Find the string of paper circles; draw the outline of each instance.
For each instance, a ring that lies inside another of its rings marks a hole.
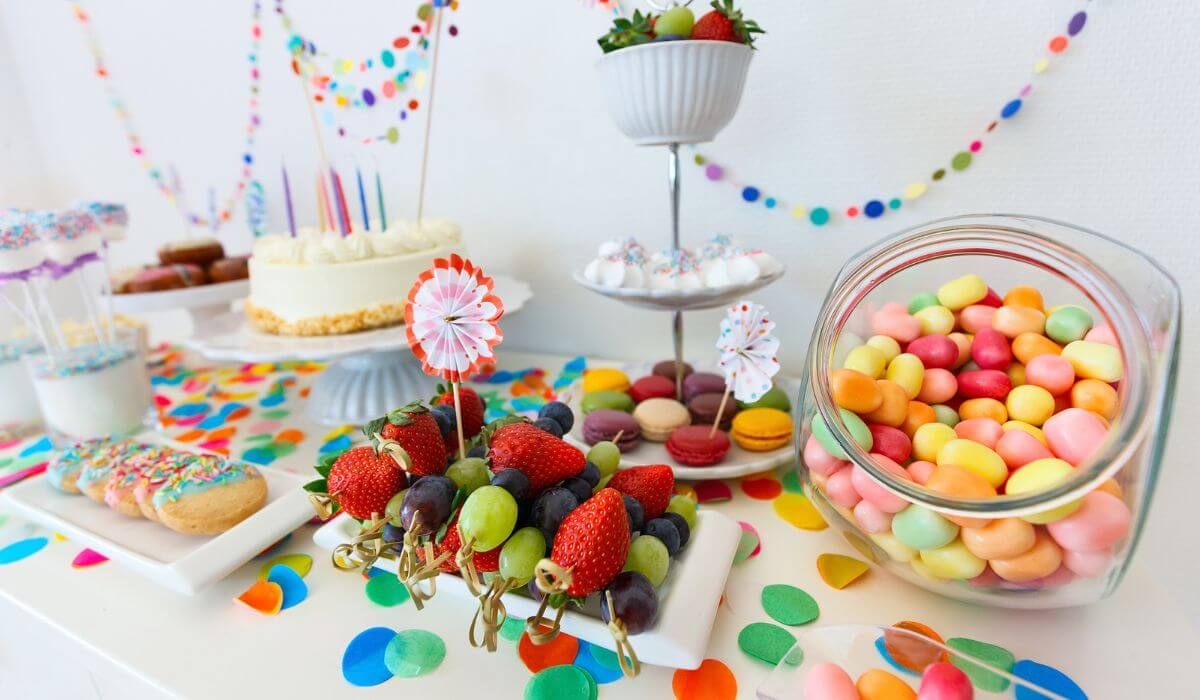
[[[421,101],[413,97],[404,100],[404,93],[423,90],[429,81],[431,34],[434,30],[434,7],[456,11],[460,4],[458,0],[436,0],[419,4],[416,13],[416,20],[405,34],[396,37],[379,49],[366,55],[347,57],[326,52],[307,34],[299,30],[284,8],[284,0],[276,0],[276,10],[288,35],[287,49],[293,56],[293,70],[308,82],[310,96],[322,122],[339,136],[364,144],[398,142],[400,134],[399,126],[408,120],[410,115],[421,107]],[[391,123],[381,131],[362,133],[347,125],[349,113],[356,111],[363,113],[385,113]],[[451,23],[446,31],[450,37],[458,36],[458,25]]]

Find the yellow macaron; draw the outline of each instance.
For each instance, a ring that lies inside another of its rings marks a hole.
[[[746,450],[760,452],[774,450],[785,446],[791,441],[793,428],[791,416],[782,410],[771,408],[754,408],[739,412],[733,419],[731,430],[732,436],[739,446]]]
[[[598,368],[585,371],[583,379],[583,389],[585,393],[601,391],[609,391],[628,392],[631,386],[628,376],[620,370],[609,368]]]

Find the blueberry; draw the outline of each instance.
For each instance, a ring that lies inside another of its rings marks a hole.
[[[584,480],[578,477],[573,477],[563,480],[560,485],[570,491],[575,496],[579,503],[583,503],[592,496],[592,487]]]
[[[679,514],[672,512],[666,512],[660,517],[668,520],[675,525],[679,535],[679,550],[685,548],[690,538],[690,527],[685,519]]]
[[[553,401],[542,406],[538,414],[539,419],[551,418],[561,426],[563,433],[569,433],[574,424],[574,415],[571,409],[565,403],[557,401]]]
[[[540,494],[534,502],[532,512],[533,525],[541,530],[548,544],[551,544],[563,519],[580,504],[572,492],[566,488],[560,487],[552,487]]]
[[[530,488],[530,482],[528,478],[524,473],[517,469],[512,468],[508,468],[500,471],[493,475],[491,480],[491,484],[506,489],[519,503],[528,497]]]
[[[675,556],[681,547],[681,537],[680,533],[673,522],[663,517],[659,517],[651,520],[645,524],[642,534],[653,536],[662,541],[670,555]]]
[[[405,531],[402,527],[395,526],[389,523],[384,525],[382,533],[384,543],[389,545],[389,549],[398,554],[401,550]]]
[[[562,438],[563,434],[563,430],[560,424],[552,418],[540,418],[533,422],[533,426],[538,428],[559,438]]]
[[[443,437],[455,431],[456,427],[456,415],[452,405],[442,404],[432,408],[430,412],[438,424],[441,433]]]
[[[631,496],[627,495],[622,495],[623,500],[629,521],[630,534],[637,532],[642,531],[644,520],[644,510],[640,502]]]
[[[488,448],[484,443],[480,443],[473,446],[468,450],[467,455],[469,457],[482,458],[486,458],[488,453]]]
[[[594,463],[587,461],[583,470],[578,476],[585,481],[594,489],[598,484],[601,477],[601,473],[598,467]]]

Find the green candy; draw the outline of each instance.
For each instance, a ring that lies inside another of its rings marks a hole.
[[[786,412],[791,412],[791,402],[786,392],[775,386],[774,386],[756,401],[748,403],[737,401],[737,405],[742,409],[763,408],[774,408]]]
[[[960,417],[956,411],[948,406],[939,404],[932,406],[937,422],[952,427],[956,426],[960,421]]]
[[[911,505],[894,516],[892,523],[892,532],[898,540],[909,547],[920,550],[935,549],[950,543],[957,537],[960,527],[931,510],[917,505]]]
[[[966,638],[954,638],[946,639],[946,645],[952,649],[1001,671],[1012,673],[1015,663],[1015,657],[1013,653],[999,646]],[[1005,691],[1011,683],[1005,678],[980,665],[971,662],[956,655],[950,655],[949,660],[969,677],[973,685],[981,690],[997,693]]]
[[[688,497],[681,495],[675,495],[670,498],[666,511],[678,514],[686,520],[690,530],[694,530],[696,523],[696,504]]]
[[[458,487],[466,489],[468,495],[477,489],[490,483],[491,473],[485,460],[481,458],[464,458],[453,463],[444,474],[453,481]]]
[[[584,415],[600,409],[611,409],[631,413],[634,408],[634,402],[628,394],[618,391],[606,390],[585,393],[581,401],[581,410]]]
[[[869,452],[873,446],[873,437],[865,422],[856,414],[846,409],[839,409],[842,420],[848,429],[855,442],[865,451]],[[812,434],[822,446],[832,455],[843,460],[848,459],[848,455],[834,439],[822,416],[818,413],[812,419]]]
[[[928,292],[918,294],[911,298],[907,307],[908,314],[914,314],[927,307],[940,305],[937,295],[932,292]]]
[[[1046,336],[1061,344],[1066,344],[1083,339],[1087,333],[1094,326],[1094,320],[1088,312],[1079,306],[1067,306],[1054,311],[1047,319],[1045,325]]]

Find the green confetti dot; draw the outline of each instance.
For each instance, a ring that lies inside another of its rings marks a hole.
[[[797,587],[785,584],[774,584],[763,587],[761,598],[761,603],[766,613],[777,622],[787,625],[802,625],[811,622],[819,616],[819,606],[810,594]]]
[[[825,225],[830,220],[830,213],[825,207],[817,207],[810,212],[809,216],[811,223],[817,226]]]
[[[608,669],[620,670],[620,663],[617,654],[613,651],[594,644],[590,646],[589,651],[598,665]]]
[[[436,668],[445,658],[445,644],[439,635],[428,631],[417,629],[402,630],[389,643],[385,650],[384,661],[387,668],[396,676],[404,678],[419,676]]]
[[[963,151],[956,154],[951,161],[951,167],[956,171],[962,171],[969,167],[972,161],[972,157],[971,152]]]
[[[803,494],[803,488],[799,480],[798,473],[795,469],[788,469],[780,479],[784,489],[787,492],[799,494]]]
[[[938,169],[933,173],[931,177],[933,181],[939,181],[945,177],[946,173],[945,169]]]
[[[790,663],[799,661],[794,655],[789,653],[796,644],[796,638],[791,632],[775,624],[756,622],[748,625],[742,629],[738,636],[738,645],[741,650],[752,657],[762,660],[773,666],[778,664],[786,658]]]
[[[365,585],[365,592],[368,599],[375,604],[385,607],[392,607],[402,604],[410,598],[410,594],[406,586],[395,576],[390,573],[386,573],[369,578]]]
[[[987,664],[996,669],[1010,673],[1014,670],[1015,659],[1013,653],[999,646],[967,638],[956,638],[946,639],[946,645],[952,649]],[[950,662],[965,673],[976,687],[982,690],[998,693],[1006,690],[1010,684],[1007,679],[978,664],[973,663],[955,655],[950,655]]]
[[[524,694],[525,700],[595,700],[598,695],[598,685],[587,671],[574,665],[559,665],[544,669],[530,679],[526,686]]]
[[[705,156],[698,154],[694,157],[694,161],[696,165],[704,165],[706,162]]]
[[[508,617],[505,621],[500,630],[499,634],[504,638],[510,641],[515,641],[519,640],[523,633],[525,628],[524,622],[521,618]]]

